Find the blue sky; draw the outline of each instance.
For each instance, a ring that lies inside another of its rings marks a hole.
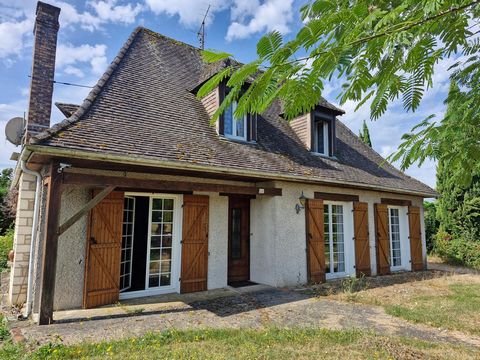
[[[198,45],[197,32],[205,11],[210,3],[211,7],[207,20],[206,48],[219,49],[235,54],[236,59],[244,62],[254,59],[256,43],[263,33],[275,29],[288,36],[293,36],[301,25],[299,8],[306,0],[119,0],[97,0],[83,1],[69,0],[55,1],[43,0],[61,8],[55,79],[59,81],[89,85],[94,85],[135,27],[140,25],[187,43]],[[0,155],[0,168],[15,166],[9,159],[12,151],[20,151],[4,139],[4,128],[7,120],[15,116],[23,116],[28,106],[28,92],[33,40],[32,36],[36,0],[0,0],[0,143],[2,149]],[[453,61],[446,60],[438,64],[433,88],[427,92],[421,107],[414,113],[405,113],[400,101],[392,103],[383,118],[370,123],[368,104],[354,113],[355,104],[349,101],[341,107],[348,113],[341,118],[356,134],[365,118],[369,127],[374,149],[384,157],[395,150],[400,141],[400,137],[419,121],[431,114],[441,117],[444,111],[443,100],[448,89],[448,67]],[[54,88],[54,101],[80,103],[88,93],[88,89],[59,85]],[[432,186],[435,186],[435,163],[427,162],[421,168],[413,167],[406,173]],[[335,103],[341,82],[335,79],[325,86],[323,96]],[[52,111],[52,124],[63,120],[62,114],[54,107]]]

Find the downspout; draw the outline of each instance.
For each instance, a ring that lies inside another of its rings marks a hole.
[[[24,314],[25,319],[30,315],[32,308],[32,301],[33,275],[34,256],[35,250],[36,237],[38,222],[38,218],[40,203],[40,198],[42,183],[42,177],[40,173],[29,169],[26,166],[25,160],[21,160],[20,164],[21,166],[21,170],[27,174],[32,175],[36,177],[36,183],[35,198],[33,216],[31,236],[30,253],[29,259],[28,278],[26,308]]]

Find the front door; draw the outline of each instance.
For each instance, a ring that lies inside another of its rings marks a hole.
[[[232,196],[229,199],[229,227],[228,250],[228,282],[246,281],[250,280],[250,198]]]

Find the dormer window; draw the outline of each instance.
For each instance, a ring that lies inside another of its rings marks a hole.
[[[247,120],[248,118],[246,114],[242,117],[238,118],[234,116],[237,106],[237,102],[233,102],[230,106],[225,109],[224,118],[224,133],[225,137],[233,139],[247,141]]]
[[[328,121],[320,120],[315,123],[314,148],[314,152],[328,156],[329,156],[329,145],[330,141],[329,136],[329,127],[330,123]]]
[[[333,156],[334,134],[334,126],[333,126],[335,118],[322,113],[313,113],[312,116],[312,145],[311,150],[315,153],[326,156]]]

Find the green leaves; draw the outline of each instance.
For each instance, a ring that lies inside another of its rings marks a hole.
[[[278,31],[269,32],[259,40],[257,46],[258,59],[234,69],[224,70],[205,84],[199,93],[199,97],[205,95],[223,79],[234,91],[232,96],[238,101],[237,116],[246,112],[260,113],[266,110],[276,101],[281,101],[286,119],[290,119],[312,109],[317,105],[326,82],[343,83],[338,98],[341,104],[354,100],[359,106],[370,103],[370,117],[377,120],[384,115],[392,101],[401,98],[405,111],[415,112],[420,105],[426,90],[433,85],[435,66],[440,60],[455,56],[456,62],[448,74],[459,86],[467,89],[461,94],[449,96],[448,103],[454,102],[456,110],[462,109],[462,113],[455,116],[455,120],[440,119],[415,130],[405,138],[398,157],[404,167],[417,162],[421,164],[428,157],[437,159],[441,156],[454,167],[463,166],[470,175],[477,165],[471,165],[478,160],[478,143],[471,139],[479,135],[474,126],[479,126],[476,104],[480,103],[478,60],[480,41],[478,36],[473,36],[480,16],[480,2],[476,0],[405,0],[401,1],[341,0],[313,0],[299,10],[305,25],[287,42]],[[226,59],[230,54],[209,51],[204,53],[205,62],[213,62]],[[454,129],[460,134],[461,142],[450,136]],[[456,144],[455,152],[441,144]]]
[[[224,60],[232,56],[231,54],[224,52],[219,52],[212,50],[203,50],[202,52],[202,56],[203,60],[207,63],[213,63],[222,60]]]
[[[232,67],[228,66],[223,70],[218,73],[211,78],[201,86],[197,93],[197,98],[201,98],[205,96],[212,91],[226,78],[231,75],[232,71]]]
[[[277,31],[272,31],[264,36],[258,41],[257,46],[257,53],[260,59],[267,60],[272,57],[275,52],[279,49],[282,44],[283,39],[281,34]]]

